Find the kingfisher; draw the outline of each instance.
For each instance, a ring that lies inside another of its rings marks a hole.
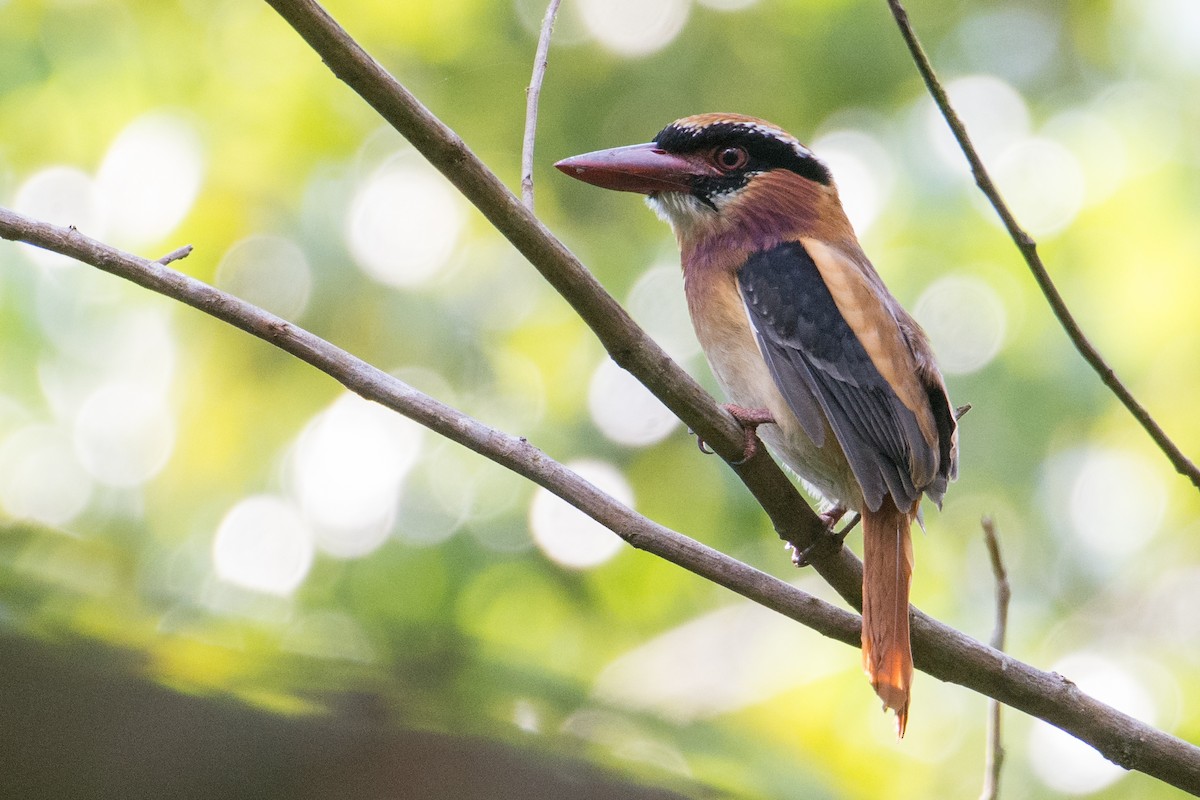
[[[730,402],[724,407],[747,429],[747,456],[754,454],[758,435],[819,501],[823,520],[831,527],[850,510],[861,515],[863,528],[862,653],[864,670],[884,706],[894,712],[898,736],[905,735],[913,675],[909,622],[909,596],[913,563],[911,525],[919,519],[923,494],[939,506],[958,469],[957,422],[927,335],[891,294],[860,246],[827,165],[793,136],[775,124],[740,114],[706,113],[672,121],[649,142],[588,153],[559,161],[554,166],[571,177],[602,188],[645,194],[650,207],[672,227],[680,248],[686,298],[694,329],[715,377]]]

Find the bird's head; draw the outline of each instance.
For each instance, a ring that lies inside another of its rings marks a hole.
[[[720,112],[687,117],[668,124],[651,142],[588,153],[559,161],[554,166],[571,177],[604,188],[646,194],[649,205],[674,228],[681,241],[736,228],[770,239],[790,233],[807,221],[829,216],[827,205],[837,209],[836,217],[844,219],[829,169],[807,148],[779,126],[751,117]]]

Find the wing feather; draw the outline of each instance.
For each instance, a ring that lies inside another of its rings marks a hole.
[[[878,511],[886,493],[891,495],[899,508],[911,508],[938,471],[939,443],[927,441],[917,416],[878,369],[857,334],[843,316],[819,268],[801,242],[792,241],[752,254],[738,273],[738,283],[752,325],[774,381],[808,435],[820,444],[814,433],[824,429],[814,414],[817,406],[828,421],[862,489],[867,508]],[[878,321],[868,333],[877,341],[901,336],[893,317],[881,306]],[[870,314],[859,313],[855,319],[861,327]]]

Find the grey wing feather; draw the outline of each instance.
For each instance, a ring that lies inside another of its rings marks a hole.
[[[891,495],[899,508],[911,508],[926,487],[913,485],[913,465],[931,466],[917,473],[934,474],[939,454],[929,447],[911,410],[906,407],[881,375],[840,312],[817,267],[800,242],[786,242],[771,249],[752,254],[738,274],[740,290],[766,362],[778,387],[807,434],[820,446],[824,430],[814,406],[818,406],[838,440],[859,483],[868,509],[878,510],[886,493]]]

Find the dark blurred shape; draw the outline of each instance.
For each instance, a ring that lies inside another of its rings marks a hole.
[[[214,799],[382,799],[464,800],[506,798],[594,800],[682,800],[690,795],[634,784],[586,763],[470,736],[456,736],[399,729],[350,716],[279,717],[226,698],[184,696],[135,675],[136,666],[124,654],[90,643],[53,644],[11,636],[0,637],[0,797],[61,800]],[[704,790],[691,797],[712,795]]]

